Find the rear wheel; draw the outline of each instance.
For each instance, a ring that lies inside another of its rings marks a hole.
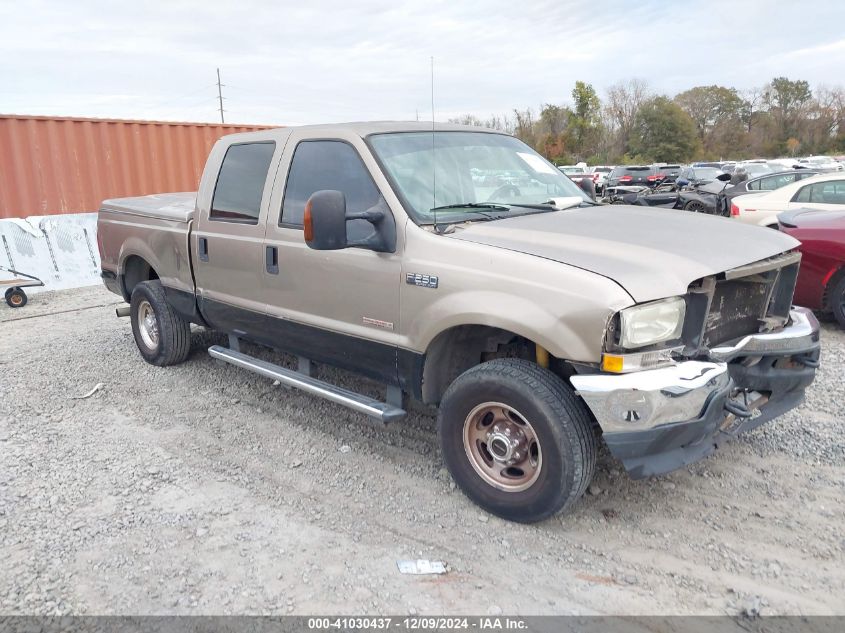
[[[689,201],[684,207],[685,210],[693,212],[703,213],[707,211],[706,206],[699,201]]]
[[[25,306],[28,300],[27,296],[21,288],[14,287],[6,290],[5,295],[5,299],[10,308],[19,308]]]
[[[130,313],[133,333],[136,344],[141,354],[148,363],[159,366],[173,365],[183,362],[190,353],[190,324],[180,317],[167,302],[163,287],[158,280],[142,282],[136,285],[132,292],[130,306]]]
[[[584,404],[559,377],[531,362],[519,359],[497,359],[476,366],[459,376],[448,389],[440,405],[438,428],[444,460],[456,483],[469,498],[488,512],[509,520],[527,523],[542,520],[574,503],[584,492],[594,473],[597,450],[597,442],[588,412]]]
[[[833,286],[829,294],[829,304],[836,319],[840,326],[845,328],[845,275],[842,275],[838,281]]]

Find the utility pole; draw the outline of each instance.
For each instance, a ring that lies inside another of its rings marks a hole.
[[[221,120],[221,123],[225,123],[224,116],[223,102],[222,91],[222,86],[220,76],[220,71],[217,67],[217,84],[218,90],[219,108]]]

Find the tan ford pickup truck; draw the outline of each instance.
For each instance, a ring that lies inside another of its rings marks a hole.
[[[209,348],[211,356],[387,422],[403,417],[408,397],[439,406],[438,427],[443,460],[465,495],[490,512],[518,522],[538,521],[572,505],[585,491],[594,473],[599,442],[603,442],[635,479],[665,473],[708,455],[726,439],[770,421],[800,403],[819,363],[819,326],[811,312],[791,305],[799,263],[798,242],[787,235],[721,218],[639,206],[597,205],[551,163],[512,136],[474,127],[409,123],[357,123],[268,130],[224,137],[212,149],[198,191],[105,201],[99,214],[99,243],[104,283],[127,301],[135,341],[145,361],[161,366],[183,362],[190,353],[192,323],[228,334],[229,345]],[[379,401],[315,378],[314,362],[348,369],[385,384],[385,397]],[[241,340],[272,347],[298,356],[297,372],[241,351]]]

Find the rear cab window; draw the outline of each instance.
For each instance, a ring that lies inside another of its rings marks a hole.
[[[215,221],[224,221],[251,224],[257,224],[265,185],[275,148],[275,141],[263,141],[261,142],[234,144],[228,148],[221,165],[213,195],[209,219]]]

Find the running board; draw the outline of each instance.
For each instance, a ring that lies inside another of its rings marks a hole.
[[[207,351],[214,358],[278,381],[282,384],[299,389],[308,393],[336,403],[374,418],[385,424],[406,416],[406,411],[400,408],[336,386],[306,375],[216,344]]]

